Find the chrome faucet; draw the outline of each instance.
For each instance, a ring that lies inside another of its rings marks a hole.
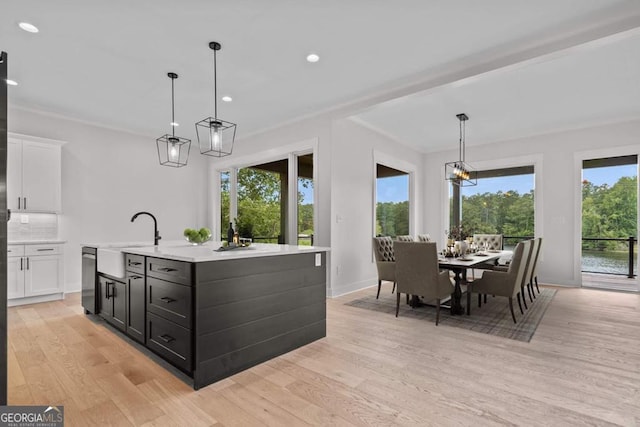
[[[157,226],[157,221],[155,217],[155,216],[148,212],[143,211],[137,213],[132,216],[131,221],[132,222],[134,222],[138,216],[143,214],[148,215],[153,219],[154,223],[154,245],[157,246],[158,242],[161,238]]]

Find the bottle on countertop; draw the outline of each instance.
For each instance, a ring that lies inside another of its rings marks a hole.
[[[234,239],[234,235],[235,233],[233,228],[233,224],[231,221],[229,224],[229,227],[227,231],[227,241],[228,243],[232,243]]]
[[[239,245],[239,233],[236,231],[233,236],[233,243],[236,243],[234,244]]]

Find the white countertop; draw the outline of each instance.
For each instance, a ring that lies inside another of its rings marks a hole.
[[[17,240],[15,241],[8,241],[7,245],[30,245],[51,244],[63,244],[67,242],[64,240]]]
[[[273,256],[306,253],[321,252],[330,251],[328,247],[288,245],[253,243],[249,247],[230,250],[220,252],[214,251],[221,247],[221,241],[209,242],[200,246],[196,246],[183,242],[179,245],[166,245],[138,247],[126,247],[121,250],[126,253],[191,262],[201,262],[247,258],[256,257]]]

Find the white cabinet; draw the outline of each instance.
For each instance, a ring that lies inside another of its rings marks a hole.
[[[7,260],[8,265],[7,288],[7,298],[11,299],[24,297],[24,284],[25,280],[23,270],[23,265],[24,261],[23,257],[8,257]]]
[[[8,139],[7,188],[7,197],[8,207],[15,211],[40,212],[61,212],[61,142],[39,138],[16,135],[10,135]]]
[[[62,253],[60,244],[43,244],[39,245],[9,245],[8,262],[8,273],[7,296],[8,300],[22,299],[22,303],[38,302],[31,297],[36,297],[57,294],[61,296],[63,289],[63,278]]]

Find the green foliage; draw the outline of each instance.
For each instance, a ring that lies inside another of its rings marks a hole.
[[[238,184],[237,188],[238,194],[237,218],[235,220],[235,225],[240,237],[260,238],[269,237],[270,239],[261,239],[260,242],[271,243],[278,243],[278,236],[282,234],[281,227],[281,201],[282,191],[279,173],[251,168],[244,168],[237,171]],[[303,197],[302,192],[298,192],[298,233],[313,235],[313,204],[301,204]],[[230,207],[229,190],[229,175],[222,175],[221,186],[221,219],[223,239],[226,239],[226,226],[230,223],[229,214]],[[299,184],[305,188],[313,188],[313,181],[305,178],[299,178]]]
[[[510,236],[534,236],[534,199],[533,190],[522,195],[515,191],[477,194],[470,196],[462,196],[463,226],[472,234],[502,234]]]
[[[596,186],[585,180],[582,184],[582,214],[583,218],[582,225],[582,237],[587,238],[601,237],[618,238],[628,238],[637,234],[637,177],[621,177],[611,188],[606,184]],[[583,242],[583,249],[614,250],[626,250],[627,244],[623,242],[593,241],[595,242]]]
[[[408,201],[393,203],[395,202],[390,202],[378,203],[376,211],[376,235],[381,236],[390,236],[405,235],[409,234],[409,205]]]

